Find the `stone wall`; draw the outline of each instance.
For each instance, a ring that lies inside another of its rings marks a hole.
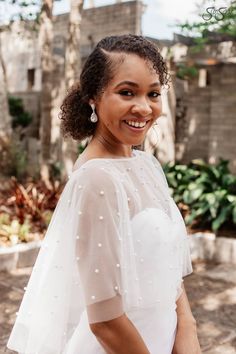
[[[222,64],[204,67],[207,71],[208,81],[207,86],[199,88],[197,80],[193,80],[178,98],[181,102],[183,114],[177,117],[176,126],[176,158],[182,162],[187,163],[195,158],[202,158],[209,162],[213,163],[217,162],[220,157],[230,160],[230,167],[233,172],[236,172],[236,157],[235,153],[236,149],[236,121],[236,64],[230,63],[220,63]]]
[[[32,91],[39,92],[41,89],[41,74],[40,65],[39,40],[37,31],[31,31],[25,26],[24,28],[15,22],[13,27],[13,31],[5,31],[1,33],[1,37],[3,48],[4,60],[6,67],[8,87],[9,92],[21,92]],[[136,34],[141,34],[141,21],[143,5],[141,1],[135,0],[104,6],[86,9],[83,10],[81,24],[81,56],[83,62],[98,41],[102,38],[108,35],[112,35],[129,33]],[[68,28],[68,14],[55,16],[54,23],[54,38],[53,49],[55,64],[63,69]],[[34,84],[30,86],[29,77],[29,70],[34,70]],[[60,72],[59,78],[63,81],[63,72]],[[58,76],[58,69],[56,73]]]

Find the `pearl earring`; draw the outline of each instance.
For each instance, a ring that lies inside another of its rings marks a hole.
[[[91,107],[93,112],[92,113],[90,117],[90,121],[93,123],[96,123],[98,121],[98,117],[95,111],[95,104],[90,104]]]

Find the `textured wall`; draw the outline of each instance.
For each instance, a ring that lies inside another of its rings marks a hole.
[[[186,163],[195,158],[203,158],[208,161],[214,163],[221,157],[231,161],[230,166],[232,171],[236,172],[236,112],[236,64],[231,64],[230,63],[206,67],[209,79],[209,84],[205,87],[198,87],[197,80],[193,82],[185,92],[179,98],[182,108],[182,115],[177,116],[176,131],[176,158]],[[181,111],[179,103],[178,109]]]

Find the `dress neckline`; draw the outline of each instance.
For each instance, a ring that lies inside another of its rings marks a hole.
[[[133,149],[132,152],[132,156],[128,157],[116,157],[112,158],[102,157],[92,158],[86,161],[77,167],[73,172],[74,172],[84,167],[88,164],[99,161],[106,161],[119,162],[136,160],[138,156],[137,150],[135,149]],[[79,160],[78,161],[79,163]]]

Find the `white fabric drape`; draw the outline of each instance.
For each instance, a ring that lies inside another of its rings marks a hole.
[[[92,159],[73,172],[64,189],[53,215],[26,289],[14,326],[7,344],[8,348],[24,354],[66,354],[65,348],[80,320],[81,314],[86,308],[90,323],[108,320],[135,309],[147,309],[161,304],[162,308],[175,309],[175,303],[181,293],[182,278],[192,272],[188,240],[183,219],[169,193],[167,183],[160,164],[151,155],[135,150],[132,158],[108,159]]]

